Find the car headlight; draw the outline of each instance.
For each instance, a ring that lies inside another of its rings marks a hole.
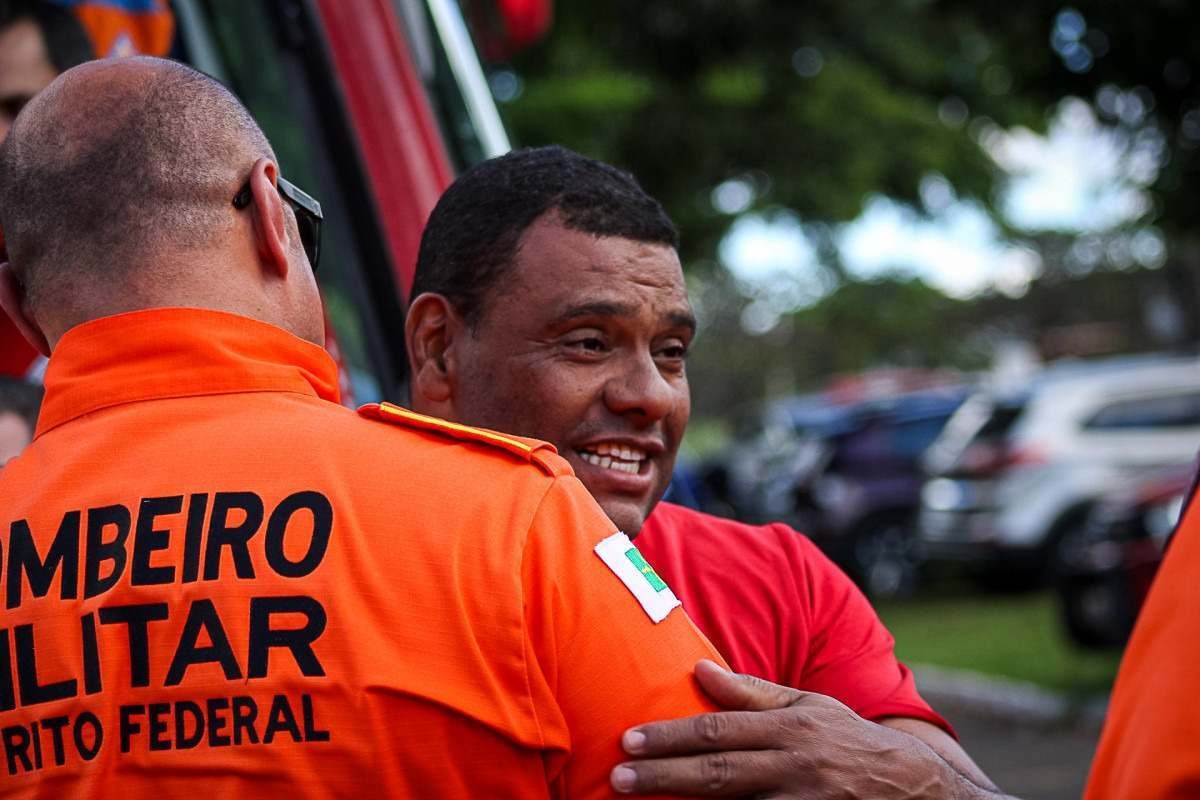
[[[944,478],[936,478],[927,482],[922,490],[922,502],[925,507],[934,511],[949,511],[960,507],[963,503],[964,493],[959,483],[953,480]]]

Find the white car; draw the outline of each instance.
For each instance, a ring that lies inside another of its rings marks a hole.
[[[1062,553],[1094,504],[1149,468],[1189,464],[1200,450],[1200,360],[1190,358],[1145,357],[1048,368],[1021,393],[1002,395],[981,393],[967,400],[926,455],[926,468],[931,477],[923,489],[917,533],[923,553],[929,560],[966,560],[988,568],[986,575],[1008,582],[1050,577],[1056,572]]]

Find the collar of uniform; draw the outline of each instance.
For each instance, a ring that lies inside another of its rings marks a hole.
[[[126,313],[97,319],[72,328],[58,341],[45,372],[45,395],[36,430],[38,436],[69,420],[106,407],[149,399],[263,391],[297,392],[339,402],[337,365],[323,349],[270,324],[233,314],[202,309],[166,308]]]

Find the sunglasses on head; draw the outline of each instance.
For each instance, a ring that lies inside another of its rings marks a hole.
[[[276,186],[280,194],[294,211],[302,245],[312,269],[316,271],[320,250],[320,234],[323,217],[320,203],[312,197],[294,185],[278,176]],[[240,210],[248,207],[252,200],[252,196],[249,179],[245,183],[232,200],[233,206]]]

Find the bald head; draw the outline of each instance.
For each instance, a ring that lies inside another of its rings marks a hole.
[[[155,293],[168,283],[185,285],[196,255],[225,244],[239,221],[229,202],[259,158],[274,158],[268,142],[246,109],[218,82],[181,64],[160,59],[134,58],[90,62],[67,71],[28,104],[0,149],[0,219],[14,273],[24,289],[26,307],[35,317],[45,307],[99,303],[98,311],[81,310],[84,316],[99,314],[114,292],[144,298],[153,306]]]

